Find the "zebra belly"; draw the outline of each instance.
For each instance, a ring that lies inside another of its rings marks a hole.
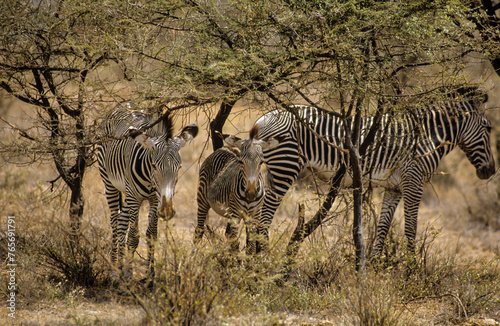
[[[391,169],[381,169],[373,172],[369,175],[365,174],[363,178],[363,185],[368,185],[369,182],[371,182],[373,186],[377,187],[392,188],[398,188],[401,181],[401,177],[400,172],[398,168],[393,168]],[[329,180],[335,175],[336,171],[329,170],[325,169],[318,169],[316,168],[314,172],[316,176],[325,181]],[[342,187],[351,187],[353,182],[352,177],[352,172],[348,171],[345,175],[342,183]]]
[[[108,174],[108,177],[114,187],[123,193],[125,193],[126,187],[126,183],[124,178],[122,177],[124,176],[120,176],[113,174]]]
[[[217,213],[217,214],[225,217],[229,217],[227,215],[229,210],[228,209],[228,205],[225,204],[217,201],[215,202],[210,202],[210,205],[213,211]]]
[[[223,203],[219,201],[209,201],[211,207],[213,211],[220,215],[225,217],[229,217],[229,211],[230,213],[229,206],[231,205],[236,208],[239,213],[240,218],[242,213],[246,213],[249,216],[254,216],[256,212],[259,207],[259,205],[262,201],[260,203],[256,201],[249,204],[242,205],[238,204]]]
[[[370,174],[369,177],[364,178],[363,183],[368,185],[368,182],[371,182],[372,186],[376,187],[393,188],[398,188],[401,182],[401,178],[400,174],[399,169],[382,169],[384,170],[379,170]]]

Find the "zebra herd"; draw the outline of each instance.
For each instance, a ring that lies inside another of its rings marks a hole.
[[[346,153],[342,150],[346,129],[343,121],[330,112],[307,106],[292,106],[287,109],[276,109],[265,114],[257,120],[251,130],[249,139],[242,140],[234,136],[223,135],[226,146],[213,152],[200,167],[197,197],[198,209],[198,222],[195,232],[195,243],[202,238],[209,209],[229,219],[226,234],[233,250],[237,250],[235,221],[244,219],[247,227],[247,241],[247,253],[259,252],[267,248],[269,228],[282,199],[304,168],[311,168],[327,177],[332,176],[347,159]],[[481,107],[487,100],[487,95],[475,89],[462,89],[449,93],[446,100],[398,114],[383,114],[374,140],[360,159],[364,182],[384,188],[383,202],[378,224],[374,249],[374,256],[380,255],[398,203],[404,198],[405,233],[410,251],[414,250],[418,211],[424,184],[430,180],[441,159],[457,146],[463,150],[480,179],[489,179],[495,172],[495,164],[490,142],[491,125]],[[157,237],[158,215],[170,219],[174,214],[172,199],[181,162],[178,150],[197,135],[198,127],[194,125],[185,126],[178,136],[173,136],[171,116],[166,116],[162,124],[151,126],[156,117],[122,108],[112,113],[104,123],[105,133],[115,139],[100,145],[98,152],[99,170],[106,188],[106,196],[111,212],[111,223],[113,234],[112,261],[121,267],[126,240],[130,254],[134,252],[138,244],[138,210],[143,201],[148,200],[150,204],[149,225],[146,233],[149,250],[149,272],[154,275],[154,242]],[[374,117],[364,117],[361,122],[361,143],[374,123]],[[344,178],[343,186],[350,187],[349,169]],[[146,133],[138,131],[145,126],[150,128]]]

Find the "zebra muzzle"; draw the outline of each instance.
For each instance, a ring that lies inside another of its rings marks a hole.
[[[484,165],[482,166],[477,169],[476,170],[476,174],[478,178],[483,180],[488,179],[494,174],[495,174],[495,164],[493,163],[494,164]]]
[[[167,220],[169,220],[174,217],[175,213],[176,213],[173,205],[173,201],[172,198],[168,199],[164,196],[162,196],[161,203],[161,204],[158,211],[159,211],[159,216],[166,219]]]
[[[250,202],[255,200],[256,198],[257,188],[255,183],[249,183],[248,185],[247,183],[247,188],[245,192],[245,196],[247,201]]]

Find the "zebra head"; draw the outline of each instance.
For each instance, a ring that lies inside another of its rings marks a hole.
[[[254,126],[250,131],[250,138],[245,140],[240,139],[235,136],[230,136],[224,135],[223,137],[226,144],[233,152],[237,154],[238,160],[244,176],[244,183],[245,195],[247,202],[254,201],[258,196],[262,196],[264,189],[263,179],[269,182],[271,178],[266,174],[261,173],[265,167],[263,164],[265,163],[264,159],[263,150],[270,149],[278,145],[280,141],[272,138],[266,141],[258,139],[258,134],[259,130],[258,126]]]
[[[175,214],[173,203],[173,198],[178,177],[178,172],[181,167],[181,160],[179,151],[184,145],[195,137],[198,132],[198,128],[196,124],[190,124],[182,129],[179,135],[172,137],[171,132],[167,132],[163,135],[159,137],[150,138],[143,133],[133,139],[137,140],[144,147],[148,149],[148,153],[150,158],[150,166],[151,182],[159,198],[158,211],[159,216],[168,220],[172,218]]]
[[[475,167],[478,178],[483,179],[489,179],[495,172],[495,162],[491,147],[490,137],[492,126],[485,113],[477,109],[488,99],[487,94],[481,94],[478,96],[474,96],[470,101],[466,102],[466,109],[464,113],[464,119],[462,127],[462,134],[459,140],[459,146],[464,152],[471,163]]]

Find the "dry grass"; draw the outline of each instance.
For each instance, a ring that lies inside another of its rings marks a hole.
[[[331,219],[303,244],[289,279],[285,282],[280,281],[285,245],[296,222],[297,201],[307,203],[307,216],[311,216],[319,206],[312,188],[301,184],[286,196],[271,229],[272,241],[271,254],[260,257],[230,257],[223,236],[225,220],[211,213],[208,223],[221,236],[211,240],[205,239],[200,247],[194,249],[192,240],[196,218],[195,194],[200,157],[206,157],[210,152],[207,146],[206,117],[191,115],[187,121],[178,121],[178,127],[197,120],[203,130],[195,141],[181,150],[183,165],[175,199],[177,215],[167,226],[162,220],[157,248],[158,289],[150,294],[139,281],[130,285],[127,296],[109,284],[110,267],[108,263],[110,238],[109,213],[96,166],[88,171],[85,182],[86,209],[82,226],[85,239],[82,243],[83,251],[74,253],[67,244],[67,194],[60,188],[51,193],[48,181],[54,178],[55,173],[50,165],[20,167],[4,164],[0,171],[0,223],[5,230],[7,215],[16,215],[17,256],[19,266],[16,274],[18,285],[16,323],[31,325],[148,325],[152,324],[223,325],[487,325],[488,321],[500,320],[500,228],[497,191],[498,179],[487,182],[476,180],[473,169],[461,153],[452,153],[443,166],[452,175],[436,177],[432,187],[427,187],[419,216],[420,252],[412,260],[404,259],[403,247],[402,207],[398,208],[389,244],[396,256],[377,270],[370,268],[365,278],[357,276],[353,268],[353,251],[349,211],[345,209],[349,196],[336,209]],[[140,280],[147,270],[145,236],[147,208],[143,207],[140,218],[141,242],[134,263],[134,280]],[[256,117],[243,112],[229,125],[228,132],[247,131]],[[373,217],[366,216],[366,239],[373,239]],[[0,290],[6,295],[7,275],[3,269],[0,279]],[[87,275],[83,280],[68,274],[67,269]],[[380,209],[380,195],[374,194],[374,208]],[[5,259],[5,239],[3,235],[0,256]],[[1,316],[0,324],[5,323],[6,317]]]

